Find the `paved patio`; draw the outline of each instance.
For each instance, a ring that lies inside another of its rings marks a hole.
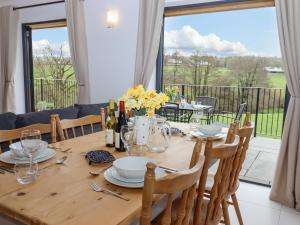
[[[247,154],[246,159],[244,163],[240,178],[243,180],[259,183],[267,185],[271,185],[273,177],[275,170],[277,159],[280,147],[281,141],[280,139],[274,139],[268,138],[256,137],[251,140]],[[212,167],[210,171],[215,171],[216,168]]]

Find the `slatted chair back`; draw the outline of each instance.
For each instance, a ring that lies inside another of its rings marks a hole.
[[[230,124],[226,138],[225,143],[228,144],[232,143],[235,139],[235,135],[236,135],[239,128],[239,121],[235,121],[235,122]]]
[[[240,140],[237,152],[234,159],[231,172],[230,179],[229,189],[230,193],[231,191],[236,189],[238,180],[239,180],[239,175],[242,168],[242,166],[245,160],[247,151],[249,147],[249,143],[253,132],[253,126],[249,126],[251,127],[243,127],[238,129],[237,134],[239,136]]]
[[[250,112],[246,112],[246,115],[243,123],[243,127],[252,126],[251,117],[251,113]]]
[[[105,126],[105,117],[105,113],[103,108],[101,108],[100,113],[101,111],[100,115],[89,115],[81,118],[75,119],[68,119],[60,120],[59,115],[54,115],[56,122],[57,130],[61,141],[80,136],[86,135],[86,128],[89,127],[92,134],[93,133],[97,131],[93,127],[97,124],[101,124],[102,128],[102,130]]]
[[[175,103],[167,102],[162,108],[162,113],[164,117],[165,117],[169,120],[174,121],[178,121],[179,119],[179,104]]]
[[[16,141],[19,141],[21,137],[23,131],[28,130],[39,130],[41,134],[41,135],[46,134],[50,134],[51,136],[51,143],[55,143],[56,141],[56,121],[54,116],[51,116],[51,123],[49,124],[35,124],[20,128],[11,130],[0,130],[0,144],[8,142],[10,144]],[[2,152],[1,145],[0,147],[0,152]]]
[[[234,121],[238,121],[236,120],[240,121],[244,112],[245,112],[247,107],[247,103],[242,103],[242,105],[241,103],[234,119]]]
[[[239,142],[239,137],[236,135],[234,141],[230,144],[224,144],[213,147],[213,141],[210,137],[206,142],[204,156],[205,154],[205,160],[202,172],[200,179],[198,190],[198,194],[195,207],[193,224],[196,225],[202,224],[206,225],[210,224],[214,224],[221,212],[221,208],[220,207],[223,201],[227,197],[230,180],[230,175],[232,164],[236,154]],[[218,168],[216,173],[214,176],[214,183],[211,190],[210,194],[210,198],[208,204],[206,208],[206,215],[203,215],[202,209],[204,204],[204,196],[208,171],[210,165],[212,160],[218,160],[219,162]]]
[[[142,209],[140,219],[140,225],[151,225],[151,217],[153,201],[153,196],[156,194],[163,194],[167,196],[167,202],[166,207],[161,215],[159,224],[164,225],[168,225],[173,224],[179,225],[188,224],[189,220],[191,219],[193,206],[196,193],[196,188],[197,182],[201,173],[204,161],[204,157],[200,157],[198,161],[195,166],[190,169],[170,174],[164,177],[155,180],[155,171],[156,165],[152,163],[147,163],[147,171],[145,175],[145,179],[143,193],[142,205]],[[172,218],[172,209],[174,197],[176,193],[182,193],[181,198],[176,208],[176,218]]]

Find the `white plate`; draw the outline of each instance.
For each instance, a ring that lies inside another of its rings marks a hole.
[[[16,159],[25,158],[26,156],[25,151],[24,153],[23,148],[20,141],[18,142],[16,142],[9,145],[9,147],[13,154]],[[48,144],[47,142],[43,141],[42,140],[39,148],[34,154],[37,155],[41,154],[42,151],[46,148],[47,148]]]
[[[104,176],[105,180],[115,185],[128,188],[142,188],[144,186],[144,182],[131,183],[125,182],[119,180],[114,178],[112,175],[112,171],[115,168],[111,167],[104,172]],[[156,177],[159,178],[166,175],[166,173],[163,169],[159,168],[156,168],[155,173],[156,171]]]
[[[24,164],[29,163],[29,158],[14,158],[13,153],[12,155],[11,151],[9,151],[2,153],[0,156],[0,161],[10,164],[17,164],[15,163]],[[53,149],[47,148],[45,149],[44,149],[42,153],[34,157],[33,160],[37,161],[38,163],[41,162],[48,160],[53,157],[56,153]]]
[[[126,178],[119,175],[119,174],[113,166],[111,169],[111,176],[116,179],[123,182],[130,183],[140,183],[144,181],[144,178]]]
[[[218,134],[212,136],[203,134],[202,132],[198,131],[190,131],[190,134],[195,137],[200,137],[205,139],[209,137],[213,139],[214,140],[222,139],[222,138],[226,137],[227,133],[224,133],[222,132]]]

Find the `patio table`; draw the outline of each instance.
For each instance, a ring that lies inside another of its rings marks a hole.
[[[99,149],[107,150],[113,154],[116,158],[126,156],[126,153],[117,152],[112,148],[105,147],[105,131],[92,134],[60,142],[52,145],[60,148],[54,158],[46,162],[39,164],[41,172],[36,181],[28,185],[21,185],[17,183],[15,175],[10,173],[0,174],[0,215],[8,217],[25,224],[62,225],[97,225],[101,224],[106,225],[127,225],[138,219],[140,214],[142,203],[142,189],[130,189],[116,186],[107,182],[104,178],[102,173],[96,177],[90,176],[89,171],[107,167],[109,165],[89,165],[82,153],[87,151]],[[195,142],[179,136],[172,136],[170,143],[170,147],[164,153],[153,153],[147,152],[147,157],[151,158],[158,164],[178,169],[184,169],[188,168],[193,149]],[[94,181],[99,185],[120,193],[131,200],[127,202],[105,193],[98,193],[91,190],[90,185]],[[66,154],[68,155],[65,165],[53,165],[59,157]],[[68,148],[72,149],[67,153],[60,152]],[[182,124],[187,130],[188,124]],[[162,197],[157,196],[156,201]]]

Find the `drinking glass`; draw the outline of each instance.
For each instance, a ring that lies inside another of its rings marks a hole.
[[[32,163],[28,163],[22,164],[17,162],[14,167],[14,170],[18,183],[23,184],[28,184],[33,182],[36,178],[38,170],[38,163],[35,161],[30,162]]]
[[[200,126],[202,115],[203,115],[203,111],[201,110],[193,110],[193,113],[189,121],[190,129],[190,131],[198,131],[199,126]]]
[[[121,128],[120,134],[121,138],[121,139],[123,142],[126,149],[129,150],[129,146],[133,146],[133,142],[134,138],[133,139],[134,133],[134,126],[130,125],[123,125]]]
[[[120,135],[125,147],[127,150],[127,154],[133,156],[139,156],[144,155],[147,149],[144,149],[147,147],[144,145],[138,145],[137,142],[136,130],[134,125],[123,125],[121,128]]]
[[[30,160],[30,165],[32,162],[33,156],[34,154],[39,148],[41,144],[41,134],[39,130],[23,130],[21,134],[21,143],[24,153],[28,156]]]

